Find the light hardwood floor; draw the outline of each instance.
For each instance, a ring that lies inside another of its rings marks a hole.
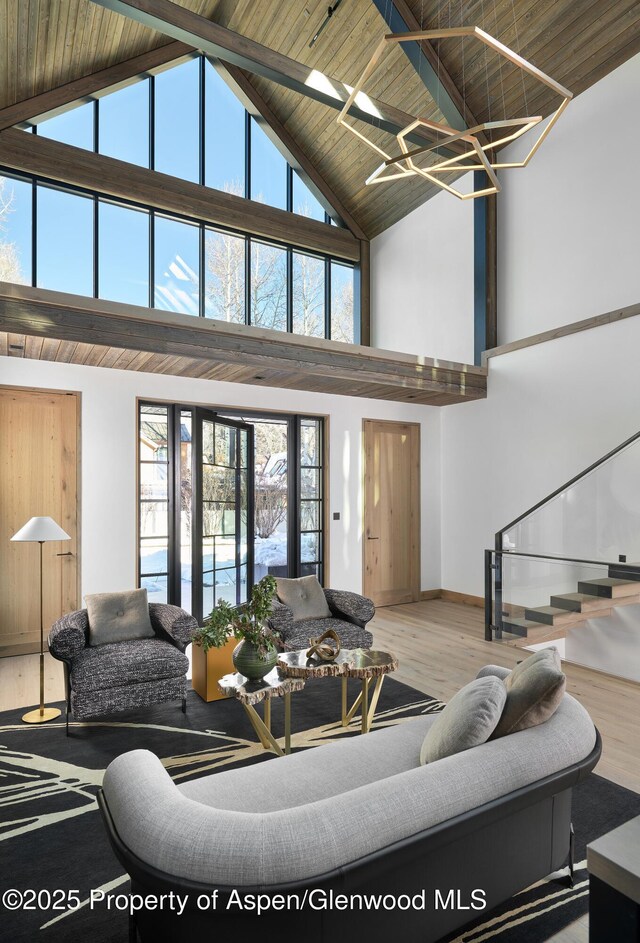
[[[379,609],[371,625],[376,647],[393,651],[399,659],[400,667],[394,677],[413,687],[446,701],[462,686],[472,679],[483,665],[493,663],[512,668],[523,656],[522,650],[497,642],[485,642],[483,635],[483,612],[479,608],[441,600],[421,602]],[[640,731],[637,722],[640,711],[640,685],[618,679],[590,670],[565,664],[569,692],[584,704],[601,732],[603,740],[603,756],[597,768],[598,774],[640,793]],[[38,689],[38,655],[0,658],[0,710],[32,706]],[[60,701],[64,696],[62,665],[46,655],[47,702]],[[588,935],[588,919],[585,916],[545,943],[586,943]]]

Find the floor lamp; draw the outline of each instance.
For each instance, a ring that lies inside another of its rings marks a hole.
[[[45,708],[44,703],[44,639],[43,616],[43,542],[70,540],[69,536],[51,517],[32,517],[11,539],[12,541],[27,542],[38,542],[40,547],[40,690],[40,704],[38,708],[23,715],[22,720],[27,723],[42,723],[60,716],[61,712],[58,708]]]

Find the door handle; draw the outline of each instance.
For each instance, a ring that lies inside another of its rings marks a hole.
[[[63,553],[57,553],[56,556],[60,557],[69,556],[73,556],[73,553],[71,552],[67,552]]]
[[[377,537],[369,536],[366,538],[369,540],[378,540],[381,538]]]

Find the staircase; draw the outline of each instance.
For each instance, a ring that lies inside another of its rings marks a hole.
[[[613,608],[626,605],[640,604],[640,573],[637,579],[623,579],[610,576],[598,579],[579,581],[577,585],[578,592],[550,596],[550,605],[532,608],[522,607],[511,607],[511,612],[503,617],[503,630],[520,638],[514,644],[519,646],[548,641],[564,637],[567,629],[585,622],[592,618],[609,616]],[[515,615],[519,610],[523,615]]]
[[[621,606],[640,605],[640,504],[637,484],[640,479],[640,430],[500,529],[495,535],[493,549],[484,550],[485,640],[501,639],[506,632],[511,645],[526,647],[564,638],[570,633],[571,641],[564,649],[585,658],[603,657],[603,662],[620,668],[627,658],[640,658],[640,634],[634,635],[632,621],[615,612]],[[589,629],[579,630],[593,619],[608,621],[612,631],[597,643],[616,648],[615,658],[609,651],[600,652]],[[627,633],[625,653],[619,643],[620,631]]]

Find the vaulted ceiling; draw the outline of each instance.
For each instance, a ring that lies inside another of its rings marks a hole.
[[[635,0],[454,0],[405,0],[404,5],[419,24],[431,29],[462,25],[478,25],[578,94],[640,51],[640,4]],[[87,0],[0,0],[0,109],[170,42],[169,38]],[[326,16],[327,0],[181,0],[178,4],[343,82],[354,85],[379,39],[389,30],[373,0],[344,0],[312,49],[308,43]],[[429,198],[435,192],[426,181],[414,177],[389,185],[366,187],[363,182],[380,161],[372,151],[336,124],[336,111],[257,75],[250,77],[253,84],[369,237],[373,237]],[[452,40],[434,44],[436,53],[462,95],[466,107],[480,121],[510,115],[549,114],[557,103],[548,89],[471,43]],[[401,47],[390,50],[366,87],[368,93],[408,113],[442,121],[440,111]],[[368,128],[368,135],[386,147],[392,138],[380,129]],[[391,10],[392,0],[388,0],[382,11]]]

